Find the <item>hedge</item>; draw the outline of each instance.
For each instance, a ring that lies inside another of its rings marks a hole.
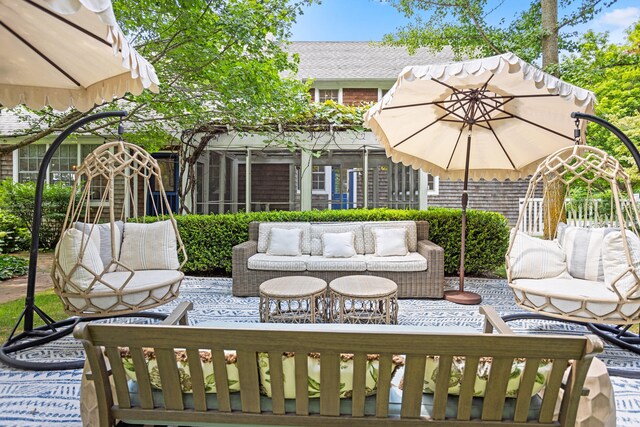
[[[248,224],[252,221],[372,221],[395,220],[427,220],[430,224],[430,240],[443,247],[445,251],[445,274],[454,275],[458,273],[460,256],[461,209],[431,208],[427,210],[364,209],[313,211],[280,211],[228,214],[176,216],[178,227],[188,255],[188,261],[183,268],[187,274],[199,274],[215,272],[230,274],[232,269],[232,247],[248,239]],[[477,274],[491,271],[503,264],[508,242],[508,222],[501,214],[492,212],[467,210],[466,273]],[[145,217],[146,222],[158,221],[156,217]]]

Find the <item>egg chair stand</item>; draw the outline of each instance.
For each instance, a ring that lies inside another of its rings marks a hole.
[[[74,131],[89,123],[107,118],[125,117],[127,113],[123,111],[96,113],[79,120],[71,125],[58,136],[44,155],[38,174],[36,184],[34,210],[32,225],[32,237],[30,251],[25,306],[7,339],[0,347],[0,360],[7,365],[16,368],[28,370],[56,370],[79,369],[83,367],[85,360],[79,360],[64,362],[38,362],[16,358],[15,352],[43,345],[68,335],[79,322],[117,317],[125,317],[148,318],[160,320],[166,319],[167,315],[162,313],[142,312],[112,316],[105,316],[89,318],[76,316],[60,321],[56,321],[39,307],[35,303],[36,273],[42,212],[42,202],[44,186],[48,167],[57,149]],[[34,327],[34,320],[37,316],[45,325],[38,327]],[[23,329],[18,334],[21,324]]]
[[[630,291],[625,295],[619,293],[620,301],[615,311],[605,314],[601,313],[597,315],[588,301],[583,301],[580,308],[574,308],[573,312],[563,312],[557,307],[552,296],[546,296],[546,302],[539,302],[541,295],[537,295],[538,302],[534,302],[526,293],[514,291],[518,305],[530,311],[505,315],[501,318],[506,322],[518,320],[536,320],[557,321],[575,324],[586,327],[589,331],[612,344],[640,356],[640,335],[631,330],[635,324],[636,328],[640,323],[635,321],[640,319],[638,307],[634,308],[640,300],[637,296],[637,292]],[[640,153],[637,148],[622,131],[604,119],[588,114],[575,112],[570,115],[577,121],[584,120],[596,123],[613,133],[627,147],[640,171]],[[607,372],[611,375],[635,379],[640,379],[640,371],[609,367]],[[638,221],[637,209],[635,206],[635,202],[631,201],[633,208],[628,210],[636,215],[629,215],[636,220],[630,225],[635,231]],[[603,320],[608,323],[590,322],[588,316],[589,312],[595,320]],[[579,137],[579,127],[576,125],[576,141]],[[624,238],[627,254],[630,250]],[[549,168],[558,170],[560,166],[556,165]],[[619,227],[625,231],[624,221],[619,221],[624,224]],[[621,315],[625,306],[630,308]],[[537,175],[533,175],[532,182],[531,188]],[[638,273],[633,273],[638,283]],[[616,318],[620,318],[620,324],[616,324]],[[616,284],[612,287],[618,292]],[[543,314],[546,310],[550,315]],[[618,199],[617,206],[621,204]]]

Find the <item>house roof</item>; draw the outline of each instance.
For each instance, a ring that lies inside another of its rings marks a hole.
[[[452,62],[454,57],[451,49],[447,48],[435,53],[425,48],[418,49],[414,55],[410,55],[405,47],[386,46],[373,42],[319,42],[315,41],[303,42],[292,42],[286,49],[291,53],[297,53],[300,58],[298,77],[302,79],[331,80],[395,80],[404,67],[410,65],[423,65]]]

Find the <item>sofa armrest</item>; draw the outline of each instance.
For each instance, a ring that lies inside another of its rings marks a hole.
[[[429,269],[433,268],[438,270],[442,270],[442,277],[444,277],[444,249],[436,244],[428,240],[419,240],[417,243],[417,249],[418,253],[427,259],[427,264]]]
[[[237,245],[232,248],[233,262],[235,265],[236,260],[243,260],[246,264],[246,260],[257,253],[257,241],[253,240],[250,240]]]
[[[488,305],[484,305],[479,308],[480,313],[484,315],[484,333],[491,333],[495,330],[500,334],[509,335],[513,335],[514,333],[510,327],[506,323],[498,314],[494,308],[494,307]]]

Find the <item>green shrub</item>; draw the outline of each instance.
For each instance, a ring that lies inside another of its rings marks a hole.
[[[0,253],[11,253],[28,249],[30,241],[30,234],[28,229],[24,226],[24,222],[20,218],[1,209],[0,210]]]
[[[72,187],[62,183],[58,183],[44,186],[42,205],[42,219],[39,239],[41,249],[53,249],[59,238],[69,202],[73,191]],[[32,227],[35,193],[35,182],[15,183],[8,179],[0,183],[0,205],[9,212],[22,220],[25,227],[30,231]]]
[[[0,255],[0,280],[5,280],[9,279],[13,277],[20,276],[27,274],[28,270],[28,260],[14,256],[6,255]]]
[[[186,273],[226,272],[231,274],[232,266],[232,247],[248,239],[248,224],[252,221],[373,221],[396,220],[427,220],[430,224],[430,240],[443,247],[445,251],[445,273],[449,275],[456,274],[459,268],[460,252],[461,210],[457,209],[433,208],[426,210],[359,209],[347,210],[305,211],[281,211],[212,215],[185,215],[176,217],[177,224],[188,255],[188,261],[183,268]],[[471,275],[491,271],[503,263],[508,241],[508,228],[507,221],[501,214],[490,212],[468,210],[468,216],[465,270]],[[145,221],[150,222],[157,221],[156,217],[146,217]]]

